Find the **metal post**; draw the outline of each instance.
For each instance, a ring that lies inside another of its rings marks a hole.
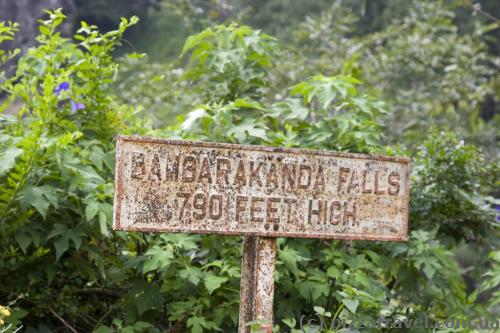
[[[260,322],[260,330],[268,333],[272,333],[273,313],[274,285],[274,279],[276,252],[276,239],[274,238],[251,236],[244,236],[241,285],[240,298],[240,304],[239,333],[250,333],[250,326],[244,325],[249,322],[256,321]]]

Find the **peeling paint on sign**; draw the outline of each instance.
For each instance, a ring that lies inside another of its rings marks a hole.
[[[410,160],[403,158],[374,156],[323,151],[257,146],[183,141],[119,136],[117,145],[116,160],[114,226],[116,230],[195,233],[233,235],[250,235],[272,237],[295,237],[340,239],[405,240],[407,236],[410,168]]]

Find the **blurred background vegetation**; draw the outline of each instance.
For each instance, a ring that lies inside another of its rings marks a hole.
[[[363,0],[310,1],[288,0],[176,0],[1,0],[0,21],[18,21],[20,26],[0,24],[0,306],[0,329],[11,333],[22,324],[26,332],[234,332],[237,323],[241,244],[240,237],[203,236],[111,232],[114,168],[114,138],[118,133],[409,156],[413,165],[409,240],[405,243],[356,242],[280,239],[278,245],[275,331],[296,333],[300,315],[328,317],[330,311],[346,320],[389,316],[393,318],[498,318],[500,311],[499,191],[500,79],[500,1],[439,0],[435,1]],[[369,332],[392,332],[396,329],[385,328]],[[44,12],[57,7],[62,11]]]
[[[281,76],[280,84],[285,88],[291,80],[300,80],[318,72],[326,74],[349,72],[368,84],[370,89],[388,103],[392,111],[387,120],[391,130],[387,132],[388,142],[394,142],[403,137],[415,141],[421,138],[430,124],[455,131],[479,144],[496,155],[498,143],[499,85],[499,68],[500,36],[499,25],[500,2],[493,0],[474,1],[468,0],[450,0],[434,2],[383,0],[304,1],[294,0],[249,1],[199,0],[40,0],[33,6],[31,1],[7,1],[0,3],[0,19],[21,22],[21,30],[15,42],[4,47],[20,47],[24,50],[33,44],[37,29],[36,18],[43,17],[43,9],[61,7],[68,16],[62,34],[70,35],[75,32],[81,19],[105,31],[119,23],[121,17],[140,16],[141,22],[134,28],[125,33],[123,46],[116,51],[116,55],[134,52],[147,53],[148,61],[126,63],[116,91],[128,102],[142,105],[155,118],[155,126],[161,127],[183,110],[182,97],[167,87],[179,78],[183,60],[179,58],[179,51],[188,36],[212,24],[235,21],[277,37],[283,47],[278,70]],[[137,84],[137,75],[142,84]]]

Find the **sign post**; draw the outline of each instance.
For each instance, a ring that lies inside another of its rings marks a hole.
[[[267,333],[272,331],[274,283],[274,278],[276,251],[276,239],[257,236],[245,236],[243,246],[242,275],[240,293],[239,333],[245,333],[250,332],[250,326],[246,324],[253,321],[260,321],[261,330]]]
[[[271,332],[273,315],[274,276],[276,252],[276,237],[294,237],[331,239],[401,241],[407,238],[410,170],[410,160],[403,158],[272,147],[211,143],[120,136],[117,143],[115,185],[114,230],[194,233],[244,236],[241,287],[239,333],[249,333],[248,322],[258,322],[264,332]]]

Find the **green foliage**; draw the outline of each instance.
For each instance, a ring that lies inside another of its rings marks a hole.
[[[273,98],[273,86],[265,82],[273,82],[273,76],[269,71],[271,60],[276,53],[272,49],[274,40],[265,35],[260,37],[258,32],[254,32],[249,28],[232,25],[228,27],[217,26],[187,39],[183,52],[192,50],[191,61],[185,76],[188,80],[195,80],[195,87],[210,94],[206,99],[210,102],[198,106],[195,110],[188,114],[181,127],[181,133],[184,137],[244,143],[257,143],[357,151],[374,151],[379,142],[381,129],[380,125],[376,120],[379,115],[386,112],[384,103],[366,95],[359,95],[355,86],[361,83],[353,77],[344,75],[328,77],[317,75],[290,88],[288,97]]]
[[[3,115],[0,122],[0,238],[0,303],[10,306],[13,314],[5,321],[36,330],[74,330],[84,332],[234,332],[238,322],[241,239],[236,237],[111,232],[114,161],[114,136],[118,133],[135,133],[189,139],[378,153],[383,152],[384,133],[392,130],[395,104],[405,102],[389,94],[387,107],[377,96],[369,61],[360,60],[367,48],[342,61],[326,61],[328,47],[336,47],[335,38],[327,45],[330,22],[312,41],[326,52],[318,62],[293,49],[278,46],[277,40],[251,28],[234,24],[214,26],[188,38],[183,51],[188,63],[147,66],[136,53],[124,64],[125,76],[117,76],[120,68],[112,55],[126,31],[138,19],[123,20],[117,30],[102,34],[95,26],[83,23],[73,39],[62,38],[57,29],[65,17],[59,9],[48,13],[49,19],[40,22],[39,43],[20,59],[16,75],[2,83],[0,87],[7,95],[7,104],[21,104],[16,116]],[[275,331],[296,332],[302,316],[318,316],[327,322],[339,318],[351,325],[355,320],[383,317],[416,319],[426,316],[433,320],[497,315],[498,287],[498,229],[488,193],[498,185],[498,164],[487,162],[479,149],[462,143],[450,132],[431,135],[414,153],[409,241],[403,243],[327,241],[279,238],[276,277]],[[459,245],[491,253],[490,261],[464,268],[457,254]],[[339,2],[333,6],[345,17],[345,26],[353,22]],[[144,109],[157,115],[153,130]],[[388,146],[385,151],[402,153],[403,149]],[[428,97],[429,109],[435,110],[434,97]],[[309,20],[303,28],[310,29],[318,22]],[[143,76],[133,76],[134,68],[139,68]],[[391,45],[392,59],[396,59],[396,47]],[[123,90],[118,98],[113,92],[116,87]],[[332,31],[339,39],[344,30]],[[408,26],[421,24],[417,19]],[[402,85],[401,89],[416,89]]]
[[[7,25],[3,20],[0,24],[0,45],[5,41],[9,41],[13,40],[15,34],[19,28],[17,23],[8,22]],[[3,65],[7,61],[14,57],[20,50],[14,50],[12,51],[0,49],[0,65]]]
[[[500,303],[500,291],[498,287],[500,286],[500,251],[497,250],[492,252],[488,255],[492,262],[492,266],[489,271],[484,274],[485,279],[482,284],[479,290],[481,292],[487,292],[491,293],[491,303],[490,303],[492,307],[498,306]]]
[[[494,124],[487,124],[478,116],[486,96],[494,94],[495,75],[498,71],[498,61],[488,52],[487,31],[498,29],[498,22],[486,25],[477,21],[473,22],[471,32],[464,34],[454,22],[456,8],[462,8],[465,4],[451,1],[450,5],[444,1],[412,1],[408,7],[406,16],[392,18],[383,29],[360,37],[345,38],[356,32],[357,15],[340,1],[336,1],[331,8],[317,18],[306,20],[297,34],[298,42],[308,45],[299,50],[306,64],[304,71],[313,68],[322,71],[339,71],[351,73],[362,79],[385,100],[392,111],[386,115],[385,120],[389,128],[388,137],[393,141],[403,138],[413,143],[425,138],[427,128],[431,125],[454,131],[490,146],[495,146],[494,140],[499,134],[489,130]]]
[[[146,62],[147,58],[141,59],[136,59],[128,57],[120,59],[120,70],[118,74],[117,80],[114,85],[120,99],[124,104],[135,105],[140,112],[140,116],[145,119],[151,119],[152,125],[156,128],[161,128],[167,125],[171,125],[176,122],[176,118],[192,105],[192,101],[198,97],[194,92],[187,88],[189,83],[182,79],[184,70],[180,68],[175,68],[173,64],[159,64],[161,63],[150,64]],[[136,83],[140,80],[140,84]]]
[[[412,191],[411,214],[416,227],[431,230],[436,229],[444,241],[457,243],[463,241],[483,243],[492,246],[496,243],[494,231],[498,226],[495,220],[495,214],[492,204],[492,198],[487,195],[487,191],[494,187],[492,180],[499,179],[498,162],[487,163],[475,146],[465,144],[449,133],[434,133],[430,139],[426,141],[419,147],[416,157],[420,163],[414,166],[414,185]]]
[[[383,142],[394,143],[402,139],[414,148],[426,137],[428,128],[433,125],[455,132],[460,136],[487,149],[488,153],[498,155],[498,127],[500,119],[497,115],[500,98],[498,94],[498,53],[494,51],[498,42],[498,21],[483,8],[498,8],[489,1],[482,1],[481,6],[465,0],[413,1],[402,2],[389,0],[316,2],[308,5],[294,0],[255,2],[228,1],[223,4],[193,0],[169,2],[168,7],[187,20],[195,20],[194,26],[202,26],[206,20],[213,23],[233,19],[254,25],[277,34],[287,43],[279,48],[280,55],[272,64],[272,74],[265,87],[259,88],[271,102],[287,95],[290,85],[320,73],[326,76],[350,75],[365,83],[361,92],[383,99],[391,112],[384,114],[383,121],[386,125]],[[228,85],[208,84],[196,91],[187,90],[188,100],[205,104],[215,88],[216,99],[231,93]],[[173,107],[161,108],[170,101],[160,98],[149,104],[161,111],[155,115],[171,124],[172,115],[178,115],[177,109],[190,103],[174,103]],[[227,61],[229,56],[219,42],[215,44],[212,55]],[[178,70],[182,69],[183,63],[169,61]],[[247,74],[239,65],[240,76],[247,78]],[[167,81],[163,86],[172,87],[171,91],[179,91]],[[204,38],[205,43],[213,43],[214,39]],[[215,68],[206,79],[218,72]],[[142,65],[137,71],[144,71]],[[159,95],[165,95],[165,88]],[[218,65],[225,66],[223,61]]]
[[[137,22],[136,18],[122,21],[118,30],[100,34],[95,28],[84,23],[75,37],[78,43],[61,37],[57,29],[65,17],[60,10],[48,12],[48,19],[41,21],[37,47],[31,49],[20,59],[16,75],[3,83],[1,89],[8,94],[8,101],[22,103],[16,116],[3,115],[0,127],[1,162],[0,227],[3,236],[1,243],[2,298],[15,296],[21,306],[31,308],[29,318],[42,318],[51,310],[57,313],[78,312],[79,308],[67,300],[78,298],[74,291],[95,284],[96,280],[105,276],[104,262],[114,262],[100,251],[111,245],[102,242],[111,236],[112,205],[114,161],[112,139],[117,132],[128,131],[131,125],[139,128],[137,120],[132,119],[133,110],[124,105],[117,104],[106,90],[118,67],[110,55],[127,28]],[[60,273],[66,270],[73,273],[70,279]],[[54,307],[50,300],[58,300]]]
[[[235,24],[225,26],[219,25],[205,30],[198,34],[188,37],[183,47],[182,54],[192,50],[189,69],[185,74],[185,78],[192,81],[202,80],[204,100],[214,102],[235,100],[239,98],[257,96],[260,92],[256,89],[266,87],[270,81],[268,69],[272,66],[271,59],[275,50],[275,39],[269,36],[253,30],[247,26],[239,26]]]

